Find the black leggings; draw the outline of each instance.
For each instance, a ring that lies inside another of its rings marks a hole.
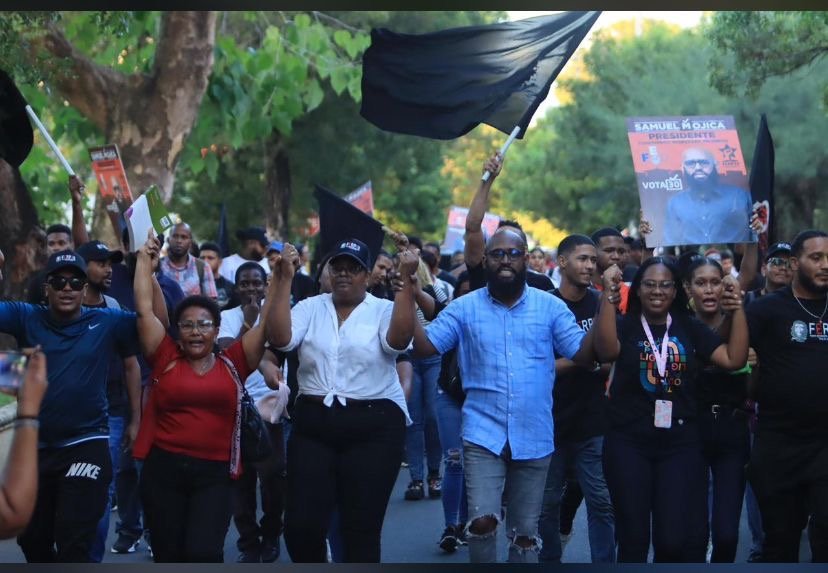
[[[140,487],[147,529],[151,530],[153,555],[156,562],[223,562],[223,547],[231,515],[231,482],[228,463],[201,459],[173,453],[154,447],[145,460],[140,478]]]
[[[405,421],[403,411],[391,400],[375,400],[356,403],[352,401],[343,408],[336,399],[331,408],[299,396],[292,415],[293,427],[288,443],[287,460],[287,496],[285,520],[285,543],[293,562],[326,562],[326,538],[334,506],[338,511],[345,562],[367,563],[380,561],[380,536],[387,504],[401,465],[405,435]]]
[[[635,429],[612,430],[606,435],[604,445],[604,470],[615,512],[619,562],[643,563],[647,561],[652,519],[652,540],[655,562],[688,562],[688,538],[699,521],[686,516],[699,513],[691,511],[698,502],[704,477],[702,457],[697,428],[691,423],[678,424],[674,421],[672,429],[652,428],[652,419],[648,419],[648,428],[641,423]]]

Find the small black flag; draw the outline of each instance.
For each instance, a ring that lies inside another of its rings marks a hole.
[[[358,239],[367,245],[370,251],[372,267],[382,246],[385,236],[381,223],[332,192],[316,184],[315,195],[319,204],[319,211],[320,239],[318,247],[320,256],[324,256],[335,248],[340,241],[351,238]]]
[[[227,215],[225,202],[222,202],[221,207],[217,243],[221,250],[220,254],[222,258],[230,256],[229,234],[227,227]]]
[[[26,102],[11,77],[4,71],[0,69],[0,157],[14,167],[19,167],[25,160],[33,147],[33,130],[25,110]]]
[[[534,112],[547,95],[551,85],[600,14],[594,12],[566,12],[498,24],[457,28],[421,35],[400,34],[384,29],[371,30],[372,42],[363,57],[362,100],[361,115],[383,130],[437,139],[451,139],[464,135],[482,122],[509,134],[515,126],[521,126],[520,139],[524,135]]]
[[[766,115],[762,113],[750,171],[749,184],[754,205],[754,209],[759,208],[758,215],[765,229],[759,236],[759,249],[760,255],[763,259],[768,246],[776,241],[775,228],[774,197],[775,155],[772,137],[768,127]]]

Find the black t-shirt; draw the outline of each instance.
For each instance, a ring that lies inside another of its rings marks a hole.
[[[487,282],[485,269],[482,262],[474,267],[467,267],[467,271],[469,276],[469,280],[470,290],[476,290],[487,286]],[[543,274],[527,269],[526,282],[528,286],[544,291],[548,291],[554,288],[554,285],[549,277]]]
[[[216,301],[219,306],[220,310],[228,310],[237,306],[239,306],[240,302],[236,292],[235,284],[220,275],[215,280],[217,299]]]
[[[45,283],[47,274],[45,269],[36,272],[30,279],[27,286],[27,293],[26,302],[37,305],[48,305],[43,285]]]
[[[556,444],[579,442],[598,435],[603,435],[607,429],[606,418],[607,400],[605,396],[605,388],[606,376],[592,372],[582,367],[578,367],[578,371],[556,377],[553,392],[553,409],[555,440]],[[600,302],[600,292],[590,288],[581,300],[573,302],[565,299],[556,288],[551,292],[566,303],[567,307],[573,312],[577,323],[585,332],[591,327]]]
[[[791,287],[786,287],[755,300],[746,309],[750,333],[751,346],[756,350],[759,366],[758,391],[757,395],[760,429],[767,429],[793,435],[813,437],[828,437],[828,345],[828,316],[818,319],[825,309],[826,299],[813,300],[795,299]],[[809,311],[804,311],[800,303]]]
[[[669,400],[673,403],[672,410],[673,426],[679,420],[695,419],[698,411],[698,375],[702,365],[699,361],[708,362],[711,354],[722,342],[720,336],[696,318],[684,314],[674,315],[669,333],[668,354],[666,369],[666,383],[660,380],[653,353],[638,314],[618,316],[618,335],[621,346],[610,390],[609,408],[611,425],[617,429],[643,419],[653,419],[656,399]],[[653,340],[660,350],[666,325],[651,325]]]

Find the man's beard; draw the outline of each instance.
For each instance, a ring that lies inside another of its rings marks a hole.
[[[718,183],[718,172],[714,169],[705,180],[699,181],[694,178],[692,172],[688,172],[685,167],[684,178],[690,188],[704,189],[715,188]]]
[[[820,297],[828,294],[828,285],[820,286],[800,269],[798,272],[798,276],[799,284],[807,291]]]
[[[515,271],[515,276],[507,282],[499,278],[498,273],[501,267],[497,267],[494,271],[487,267],[486,271],[487,285],[492,295],[496,298],[511,298],[518,295],[526,285],[527,270],[525,266],[521,271]]]

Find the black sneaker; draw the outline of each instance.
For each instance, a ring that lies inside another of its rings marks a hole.
[[[467,546],[467,530],[465,526],[459,524],[455,526],[455,532],[459,546]]]
[[[404,500],[420,500],[424,499],[424,489],[422,480],[414,480],[410,482],[404,495]]]
[[[264,540],[261,547],[261,563],[272,563],[278,560],[280,553],[280,546],[279,539],[277,538],[274,540]]]
[[[254,549],[256,550],[241,551],[236,559],[236,563],[261,563],[261,555],[259,549]]]
[[[439,547],[448,554],[454,553],[459,545],[454,526],[447,526],[441,536],[439,543]]]
[[[111,548],[111,552],[117,554],[130,554],[135,552],[140,542],[140,537],[123,533],[120,533],[117,539]]]

